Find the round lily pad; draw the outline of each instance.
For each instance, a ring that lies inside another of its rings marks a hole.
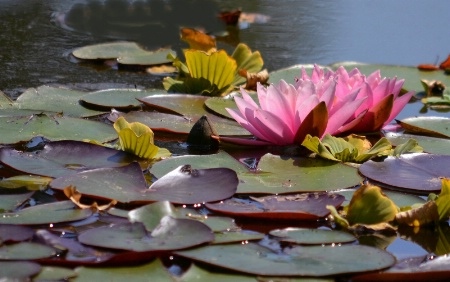
[[[29,277],[30,277],[40,272],[41,266],[37,263],[32,262],[28,261],[0,261],[0,277],[8,279],[12,279],[13,281],[18,280],[23,281],[21,280],[27,281]]]
[[[416,140],[422,148],[423,148],[424,152],[436,154],[450,155],[450,139],[444,138],[439,138],[426,136],[409,134],[403,133],[402,134],[389,132],[384,135],[389,141],[392,145],[397,146],[406,142],[411,138]]]
[[[36,259],[47,258],[56,255],[56,250],[48,246],[36,243],[26,242],[21,242],[21,243],[2,245],[0,248],[0,260],[31,260]]]
[[[282,253],[275,252],[255,244],[244,244],[214,245],[201,247],[183,251],[177,251],[175,254],[215,266],[255,275],[276,276],[312,276],[317,277],[380,270],[389,267],[395,263],[395,258],[387,252],[376,248],[359,245],[325,246],[315,246],[299,247],[293,248]]]
[[[85,142],[75,141],[57,141],[47,143],[42,150],[31,152],[24,152],[5,147],[0,150],[0,161],[4,164],[23,173],[53,177],[58,177],[73,174],[82,171],[100,167],[118,167],[126,165],[134,161],[136,157],[126,152],[106,147]]]
[[[273,230],[268,234],[278,237],[278,240],[291,243],[306,245],[332,244],[347,243],[356,241],[356,237],[351,234],[347,232],[341,231],[320,229],[298,228],[287,228],[283,229]]]
[[[412,154],[405,154],[398,157],[388,157],[382,161],[375,161],[371,160],[362,164],[358,170],[367,177],[377,182],[418,193],[423,193],[427,195],[431,192],[440,192],[442,184],[442,178],[450,178],[450,171],[448,167],[450,163],[450,156],[444,155],[439,155],[423,153],[416,153]]]
[[[200,222],[194,220],[184,219],[176,219],[166,216],[161,221],[159,225],[149,234],[144,226],[140,223],[120,224],[89,229],[78,236],[78,239],[81,243],[93,246],[105,248],[135,251],[140,252],[170,250],[177,250],[194,246],[213,241],[214,237],[213,233],[207,226]]]
[[[80,100],[85,105],[92,108],[98,108],[110,110],[113,108],[117,110],[125,111],[130,110],[137,107],[142,104],[136,99],[163,93],[166,91],[157,89],[151,90],[127,89],[107,89],[93,92],[84,95]]]
[[[446,138],[450,138],[450,118],[440,117],[432,117],[426,116],[428,117],[419,117],[407,118],[397,122],[408,132],[419,134],[429,135],[437,137]]]
[[[32,238],[34,234],[34,230],[32,228],[24,226],[20,226],[4,224],[0,224],[0,245],[4,243],[17,242],[28,240]]]

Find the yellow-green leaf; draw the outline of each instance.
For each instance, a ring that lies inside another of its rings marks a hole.
[[[450,179],[446,178],[442,179],[442,185],[441,192],[439,196],[436,200],[436,203],[438,211],[439,216],[439,220],[446,220],[449,218],[450,214]]]
[[[240,42],[232,54],[232,58],[234,58],[237,63],[237,71],[235,75],[233,80],[232,85],[240,85],[245,83],[246,79],[238,74],[238,70],[245,70],[250,73],[257,73],[262,70],[264,64],[263,60],[259,51],[251,52],[250,48],[246,45]]]
[[[351,225],[359,223],[360,224],[375,224],[385,222],[389,222],[393,220],[398,212],[398,209],[392,200],[382,193],[381,188],[377,186],[369,184],[363,184],[354,194],[349,204],[347,214],[347,220]]]

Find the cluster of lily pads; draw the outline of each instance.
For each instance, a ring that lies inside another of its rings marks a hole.
[[[319,66],[297,66],[265,74],[260,54],[240,43],[231,56],[214,48],[185,50],[186,65],[170,51],[167,61],[156,61],[155,66],[171,62],[177,69],[175,76],[164,78],[162,89],[110,89],[90,92],[45,86],[28,89],[15,102],[3,95],[0,100],[0,156],[2,179],[0,183],[0,276],[17,278],[92,280],[96,277],[122,279],[149,277],[158,281],[196,281],[200,280],[261,281],[298,277],[349,277],[353,280],[376,279],[425,275],[430,272],[446,276],[449,263],[445,255],[450,252],[447,221],[449,216],[449,157],[450,118],[408,118],[397,122],[402,134],[382,131],[420,88],[420,80],[381,79],[379,68],[383,75],[401,76],[407,73],[418,78],[425,74],[416,69],[397,67],[350,64],[330,65],[326,70]],[[415,261],[406,266],[385,249],[398,236],[412,237],[439,259]],[[212,153],[174,155],[162,147],[170,140],[181,148],[189,148],[194,125],[201,120],[206,121],[211,128],[205,139],[206,146],[219,140],[220,147]],[[437,229],[436,242],[417,236]],[[428,196],[427,201],[422,197],[386,190],[385,187]],[[124,58],[122,50],[100,58]],[[258,228],[246,228],[248,221],[260,223]],[[74,56],[88,52],[92,49],[73,51]],[[344,135],[354,131],[361,135]],[[271,227],[281,222],[281,228]]]

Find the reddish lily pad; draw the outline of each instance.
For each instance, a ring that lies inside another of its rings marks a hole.
[[[348,232],[332,230],[320,229],[298,228],[287,228],[283,229],[274,230],[270,231],[270,235],[278,237],[280,241],[298,244],[307,245],[330,244],[348,243],[356,241],[356,237],[349,233]]]
[[[419,134],[429,135],[437,137],[446,138],[450,138],[450,118],[438,117],[414,117],[412,118],[407,118],[397,122],[408,132]]]
[[[58,202],[38,205],[22,209],[16,212],[6,213],[0,213],[0,224],[9,224],[32,225],[50,224],[52,225],[56,223],[76,221],[86,219],[94,213],[89,209],[78,209],[75,204],[70,201],[60,201]]]
[[[442,178],[450,178],[450,171],[448,167],[450,163],[450,156],[444,155],[438,155],[422,153],[417,153],[413,154],[405,154],[398,157],[389,157],[381,161],[369,161],[361,165],[359,169],[361,173],[372,180],[398,188],[405,189],[419,193],[440,192],[442,184]]]
[[[100,167],[118,167],[126,165],[132,162],[136,157],[128,153],[110,148],[85,142],[69,141],[56,141],[47,143],[41,151],[29,152],[18,151],[10,148],[4,148],[0,149],[0,161],[4,164],[23,173],[53,177],[58,177],[73,174],[82,171]]]
[[[246,200],[235,198],[230,199],[216,203],[207,203],[206,207],[214,212],[241,217],[273,219],[291,219],[314,220],[328,216],[329,210],[325,207],[328,205],[339,207],[345,199],[345,197],[337,194],[319,193],[305,193],[301,194],[281,196],[269,196],[258,198],[251,198],[251,200]]]
[[[78,236],[78,239],[81,243],[93,246],[105,248],[134,251],[139,252],[177,250],[199,245],[205,243],[210,242],[215,238],[212,232],[207,226],[200,222],[194,220],[184,219],[176,219],[166,216],[161,221],[159,225],[149,234],[144,225],[140,223],[120,224],[89,229]]]
[[[258,245],[249,243],[245,245],[239,244],[217,245],[206,246],[183,251],[177,251],[176,254],[198,261],[220,267],[237,271],[256,275],[273,276],[312,276],[317,277],[380,270],[389,267],[395,263],[395,258],[387,252],[376,248],[359,245],[325,246],[327,247],[317,246],[297,247],[278,253]]]
[[[13,281],[28,281],[28,278],[40,272],[41,266],[37,263],[32,262],[28,261],[0,261],[0,276],[3,279],[10,279]]]
[[[24,226],[21,226],[0,224],[0,246],[4,243],[18,242],[28,240],[32,238],[35,232],[32,228]]]
[[[236,191],[238,183],[238,179],[235,171],[227,168],[194,169],[189,165],[183,165],[163,176],[150,186],[150,191],[154,194],[153,198],[157,200],[167,200],[174,203],[194,204],[204,202],[210,202],[228,198],[232,196]]]

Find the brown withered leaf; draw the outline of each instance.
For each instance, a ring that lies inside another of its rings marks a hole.
[[[238,72],[240,76],[244,77],[248,80],[247,81],[245,85],[245,89],[250,90],[256,90],[256,86],[259,81],[262,84],[267,84],[267,82],[269,78],[269,74],[267,70],[268,69],[265,69],[257,73],[252,73],[248,72],[244,69],[242,69]]]
[[[438,208],[435,201],[428,201],[420,207],[406,211],[398,213],[395,218],[395,219],[398,224],[402,224],[416,227],[426,225],[433,224],[439,221],[439,217]]]
[[[418,69],[422,71],[434,71],[439,70],[439,67],[435,65],[431,64],[421,64],[417,66]]]
[[[238,24],[242,11],[239,9],[231,11],[226,11],[220,12],[218,16],[219,18],[220,19],[225,22],[226,25],[230,25],[235,26]]]
[[[204,51],[206,52],[215,50],[216,46],[216,40],[212,37],[198,30],[190,28],[182,28],[180,32],[181,34],[181,39],[189,44],[191,50],[192,49]]]
[[[450,54],[447,59],[440,64],[439,67],[441,69],[445,69],[443,70],[450,68]]]
[[[71,185],[65,187],[63,191],[66,196],[75,204],[80,208],[83,209],[91,209],[94,211],[100,211],[107,210],[118,203],[117,202],[116,200],[112,200],[109,204],[102,205],[98,205],[97,202],[93,202],[93,203],[89,205],[81,203],[81,199],[82,195],[81,193],[77,191],[76,187],[75,187]]]
[[[446,88],[445,84],[440,81],[434,80],[427,80],[423,79],[422,78],[421,83],[424,88],[427,97],[435,96],[439,96],[442,97],[445,89]]]

